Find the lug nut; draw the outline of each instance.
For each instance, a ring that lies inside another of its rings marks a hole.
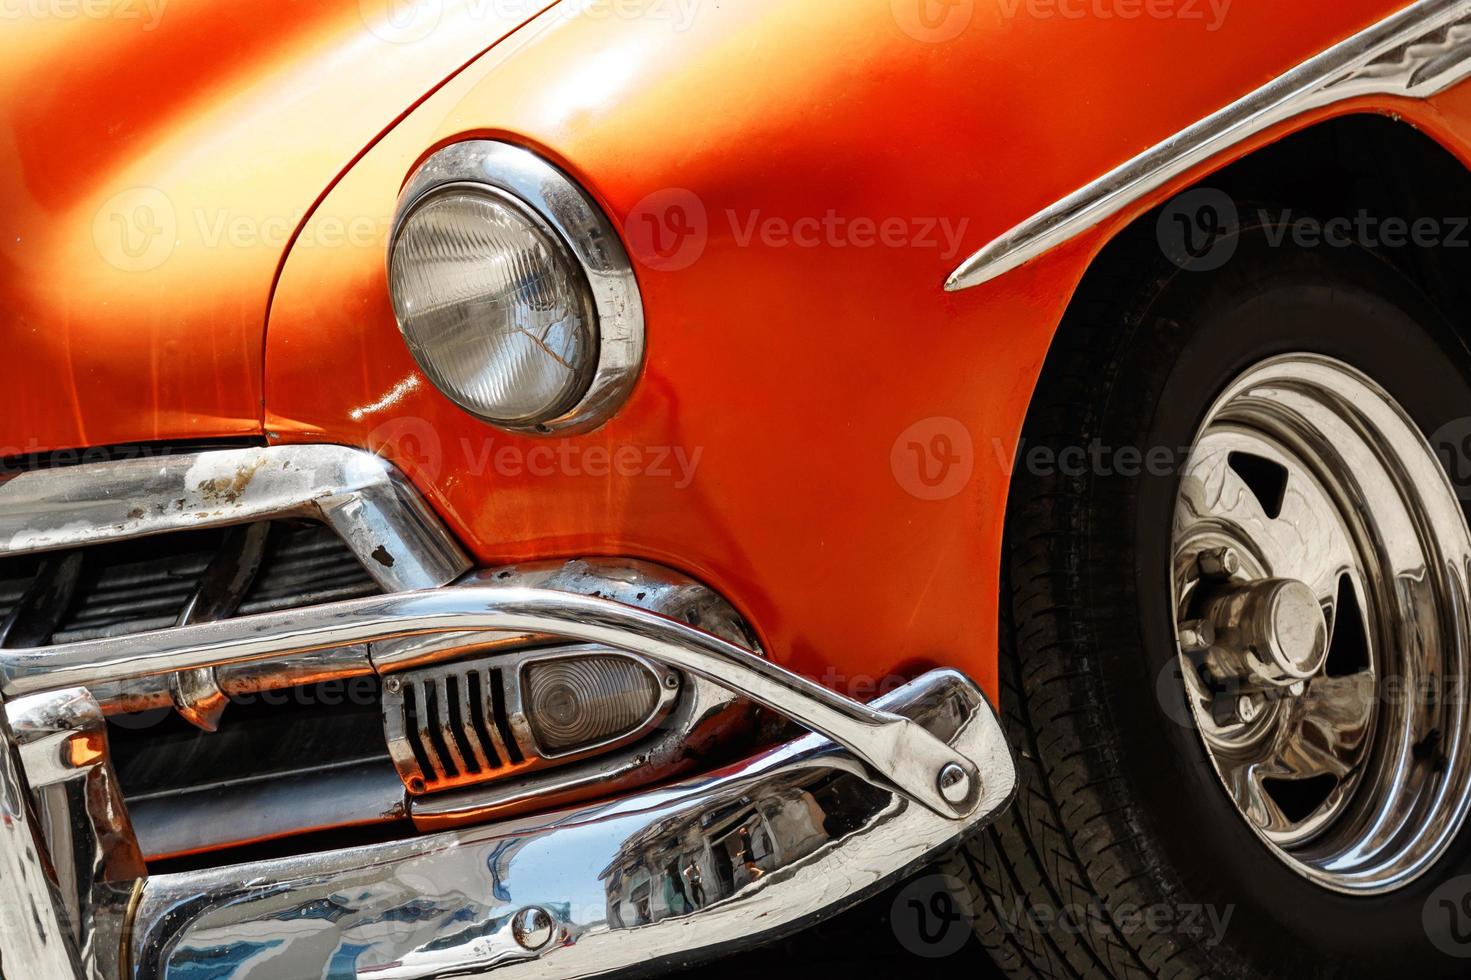
[[[1203,551],[1198,555],[1197,562],[1200,572],[1204,577],[1220,579],[1234,577],[1240,570],[1240,559],[1238,553],[1231,547],[1222,547]]]
[[[1179,629],[1179,644],[1182,651],[1187,654],[1204,652],[1210,649],[1215,643],[1215,627],[1213,623],[1207,620],[1192,620],[1181,623]]]

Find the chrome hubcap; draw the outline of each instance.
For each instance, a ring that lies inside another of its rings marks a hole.
[[[1471,535],[1453,489],[1419,430],[1388,394],[1357,370],[1327,358],[1303,354],[1274,358],[1248,371],[1217,400],[1198,434],[1186,467],[1174,518],[1172,583],[1186,697],[1208,754],[1236,809],[1272,851],[1295,870],[1330,889],[1363,894],[1393,890],[1423,873],[1455,838],[1471,801],[1471,758],[1467,754],[1468,700],[1462,687],[1471,669],[1471,628],[1466,577],[1471,570]]]

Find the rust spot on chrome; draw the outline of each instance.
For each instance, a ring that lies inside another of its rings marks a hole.
[[[385,546],[379,545],[371,554],[374,559],[386,567],[392,567],[395,563],[395,559],[388,551]]]
[[[257,458],[252,464],[239,466],[232,477],[224,476],[202,481],[196,487],[205,500],[228,505],[236,504],[250,484],[257,472],[265,462],[265,458]]]

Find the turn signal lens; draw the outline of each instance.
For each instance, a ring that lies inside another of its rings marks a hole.
[[[588,390],[598,363],[598,321],[590,287],[577,262],[553,230],[514,199],[489,186],[448,184],[422,198],[402,220],[392,247],[389,274],[391,294],[399,326],[416,361],[435,386],[468,411],[492,423],[509,427],[531,427],[556,418],[574,407]]]
[[[593,656],[533,663],[526,668],[525,711],[538,745],[546,754],[563,753],[592,747],[623,736],[643,726],[657,708],[660,696],[659,679],[647,668],[632,659],[615,656]]]

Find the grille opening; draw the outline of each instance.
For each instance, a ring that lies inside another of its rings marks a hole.
[[[470,712],[469,723],[487,758],[489,769],[501,769],[502,763],[496,748],[497,740],[491,734],[485,712],[485,692],[480,671],[471,671],[468,676],[469,704]]]
[[[165,534],[60,552],[0,559],[0,621],[15,621],[10,632],[27,640],[3,645],[41,646],[121,636],[174,627],[210,563],[226,546],[229,527]],[[247,615],[371,595],[381,591],[360,562],[330,528],[310,522],[277,521],[272,524],[261,569],[238,603],[237,615]],[[58,557],[80,555],[80,573],[70,595],[37,597],[33,588],[43,570],[55,573]]]
[[[524,757],[517,744],[509,719],[501,670],[495,668],[491,671],[492,705],[494,722],[501,735],[512,765],[524,762]]]
[[[430,775],[435,771],[421,741],[416,735],[420,725],[417,691],[417,686],[410,684],[403,689],[406,729],[410,734],[407,740],[421,772]]]
[[[426,727],[428,743],[425,747],[432,760],[438,758],[439,765],[428,771],[445,778],[452,778],[460,775],[444,736],[445,719],[441,715],[437,688],[433,680],[425,680],[421,689],[423,696],[425,714],[428,720]]]
[[[266,442],[258,438],[207,438],[166,442],[116,444],[35,452],[0,457],[0,477],[35,470],[55,469],[88,464],[114,463],[142,459],[156,459],[179,455],[264,447]]]
[[[446,691],[450,717],[449,736],[454,742],[464,763],[465,774],[481,774],[484,770],[476,755],[472,741],[467,737],[467,706],[463,700],[458,677],[452,674],[446,677]]]
[[[109,718],[108,735],[119,781],[128,800],[150,797],[380,759],[391,768],[382,736],[379,682],[373,675],[232,698],[220,731],[212,734],[199,731],[170,708]]]
[[[0,623],[6,624],[0,645],[33,647],[112,638],[175,627],[193,598],[208,594],[218,615],[250,615],[378,594],[382,591],[359,560],[330,528],[308,520],[287,519],[263,522],[268,529],[257,573],[234,595],[205,589],[206,570],[241,554],[243,537],[236,526],[175,532],[31,556],[0,559]],[[379,682],[375,677],[363,677],[231,698],[219,733],[201,732],[168,708],[110,717],[107,736],[125,800],[143,812],[168,806],[171,799],[230,792],[284,777],[360,766],[394,771],[382,736]]]

